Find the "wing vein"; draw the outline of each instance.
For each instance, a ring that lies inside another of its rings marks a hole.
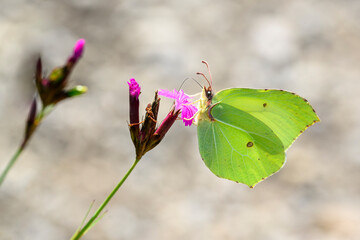
[[[244,167],[246,172],[248,172],[246,164],[244,160],[244,157],[246,156],[250,158],[248,155],[245,155],[242,154],[235,149],[229,141],[225,134],[223,132],[219,126],[219,128],[220,130],[227,142],[230,146],[232,150],[233,151],[234,151],[240,155],[242,159]],[[247,177],[247,181],[248,179],[248,175],[246,175]],[[231,158],[231,163],[232,161],[232,156]],[[233,167],[233,164],[232,165]]]
[[[220,166],[218,157],[217,148],[216,139],[214,127],[214,124],[211,124],[212,128],[213,135],[214,139],[215,152],[216,158],[217,162],[216,160],[218,167],[218,172],[220,175]]]
[[[241,128],[228,123],[222,121],[217,118],[216,119],[216,120],[223,124],[228,126],[231,127],[235,128],[243,132],[248,133],[254,142],[255,142],[255,141],[251,135],[251,134],[256,135],[268,140],[269,141],[275,144],[277,143],[275,142],[269,138],[260,134],[253,132],[245,130]]]

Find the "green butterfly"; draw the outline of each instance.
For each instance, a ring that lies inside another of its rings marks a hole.
[[[203,73],[197,73],[204,76],[209,83],[209,87],[204,87],[202,93],[196,118],[199,148],[201,156],[207,166],[216,176],[245,184],[251,187],[280,170],[286,161],[286,151],[300,134],[310,126],[320,121],[315,111],[307,100],[293,93],[281,90],[234,88],[226,89],[213,94],[211,81],[208,81]]]

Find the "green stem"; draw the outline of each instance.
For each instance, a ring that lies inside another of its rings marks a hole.
[[[23,150],[25,145],[23,144],[22,144],[15,153],[11,159],[8,163],[6,167],[2,173],[0,179],[0,186],[1,186],[7,175],[7,174],[14,164]]]
[[[39,113],[35,123],[34,122],[33,128],[28,135],[26,133],[24,139],[16,152],[8,163],[6,167],[1,174],[0,179],[0,186],[1,186],[5,179],[8,173],[15,163],[22,152],[24,150],[32,135],[35,131],[39,125],[42,120],[46,115],[49,111],[48,112],[44,111],[47,110],[43,108]]]
[[[97,210],[95,213],[89,220],[83,228],[81,228],[81,230],[77,232],[72,236],[71,240],[77,240],[81,238],[93,225],[94,221],[98,218],[101,213],[106,206],[122,185],[131,173],[139,161],[141,159],[136,159],[132,166],[131,167],[125,175],[116,186]]]

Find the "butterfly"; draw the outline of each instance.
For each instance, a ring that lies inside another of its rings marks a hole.
[[[213,92],[211,74],[209,70],[210,82],[203,73],[201,73],[209,83],[209,87],[204,87],[199,102],[199,109],[194,121],[197,126],[198,143],[201,156],[206,165],[216,176],[245,184],[252,188],[258,183],[277,172],[284,166],[286,159],[286,151],[300,134],[304,132],[307,128],[320,120],[315,111],[307,100],[293,93],[282,90],[266,89],[232,88],[221,90],[215,93]],[[208,64],[204,62],[209,69]]]

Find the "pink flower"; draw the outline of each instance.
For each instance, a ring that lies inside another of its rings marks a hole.
[[[168,98],[175,99],[175,111],[180,110],[181,110],[181,118],[186,126],[191,126],[194,120],[194,116],[198,109],[188,100],[192,98],[191,97],[184,93],[183,90],[178,91],[175,89],[172,91],[161,89],[158,92],[159,95],[164,96]]]
[[[134,78],[133,78],[128,82],[127,82],[129,86],[129,91],[131,96],[136,98],[136,100],[139,96],[141,92],[141,88]]]

